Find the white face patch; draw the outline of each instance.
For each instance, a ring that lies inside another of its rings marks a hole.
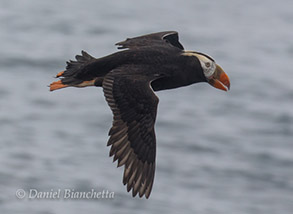
[[[182,55],[193,56],[194,56],[198,58],[200,62],[202,68],[205,76],[207,79],[211,79],[216,69],[216,63],[212,60],[210,59],[206,56],[199,53],[194,52],[190,51],[184,51],[186,52]]]

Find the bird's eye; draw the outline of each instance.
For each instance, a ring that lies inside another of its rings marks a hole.
[[[208,62],[204,64],[206,65],[205,66],[208,68],[212,65],[210,64],[212,63]]]

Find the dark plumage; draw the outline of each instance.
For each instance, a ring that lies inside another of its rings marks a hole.
[[[66,70],[56,75],[62,79],[50,85],[50,91],[70,86],[80,87],[93,86],[102,87],[107,101],[113,113],[113,122],[112,127],[109,132],[110,137],[107,145],[111,147],[110,152],[110,156],[114,156],[114,161],[118,160],[118,166],[125,166],[123,178],[123,184],[127,186],[127,191],[132,190],[133,196],[138,194],[141,198],[144,194],[147,199],[151,192],[154,179],[155,170],[156,140],[154,127],[157,111],[157,107],[159,100],[153,91],[176,88],[199,82],[208,82],[215,87],[224,90],[228,90],[230,85],[228,77],[221,68],[216,64],[212,58],[204,54],[184,50],[178,39],[178,33],[173,31],[169,31],[140,36],[117,43],[119,49],[127,49],[122,51],[97,59],[82,50],[82,55],[76,55],[76,61],[68,61]]]

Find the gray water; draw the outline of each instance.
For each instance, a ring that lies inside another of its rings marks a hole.
[[[11,0],[1,0],[0,5],[0,184],[0,214],[56,213],[174,213],[225,214],[293,214],[293,83],[293,0],[242,1],[208,1],[204,0],[192,1],[158,0],[139,1],[131,0],[119,1]],[[180,39],[186,50],[196,50],[213,56],[231,78],[231,90],[227,94],[204,83],[197,84],[187,87],[158,93],[160,100],[156,126],[157,142],[157,163],[154,187],[150,199],[133,198],[122,184],[123,169],[117,167],[108,156],[107,133],[111,125],[112,116],[100,88],[70,88],[50,93],[47,86],[54,80],[53,76],[65,68],[65,62],[84,50],[98,58],[116,51],[113,44],[126,38],[163,30],[177,30],[180,34]],[[62,190],[67,188],[78,191],[107,190],[116,193],[113,199],[104,199],[18,199],[15,194],[19,188],[27,192],[32,188],[41,191]]]

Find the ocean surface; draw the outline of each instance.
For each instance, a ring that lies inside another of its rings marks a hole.
[[[242,214],[293,214],[293,11],[293,0],[244,1],[168,0],[158,0],[139,1],[133,0],[111,1],[90,0],[78,1],[53,0],[49,1],[31,0],[0,0],[0,214],[103,213],[123,213],[128,214],[151,213]],[[111,112],[105,101],[101,88],[69,88],[50,93],[47,86],[54,80],[54,76],[65,67],[65,62],[84,50],[96,57],[101,57],[116,51],[115,43],[129,37],[165,30],[175,30],[179,32],[180,39],[186,50],[195,50],[211,55],[230,77],[231,89],[228,93],[216,89],[205,83],[156,93],[160,99],[156,127],[157,143],[156,176],[150,199],[133,198],[122,183],[123,169],[117,167],[108,156],[107,134],[112,122]],[[67,199],[63,198],[28,198],[30,191],[47,192],[63,192],[68,189],[76,192],[103,191],[114,192],[114,198]]]

